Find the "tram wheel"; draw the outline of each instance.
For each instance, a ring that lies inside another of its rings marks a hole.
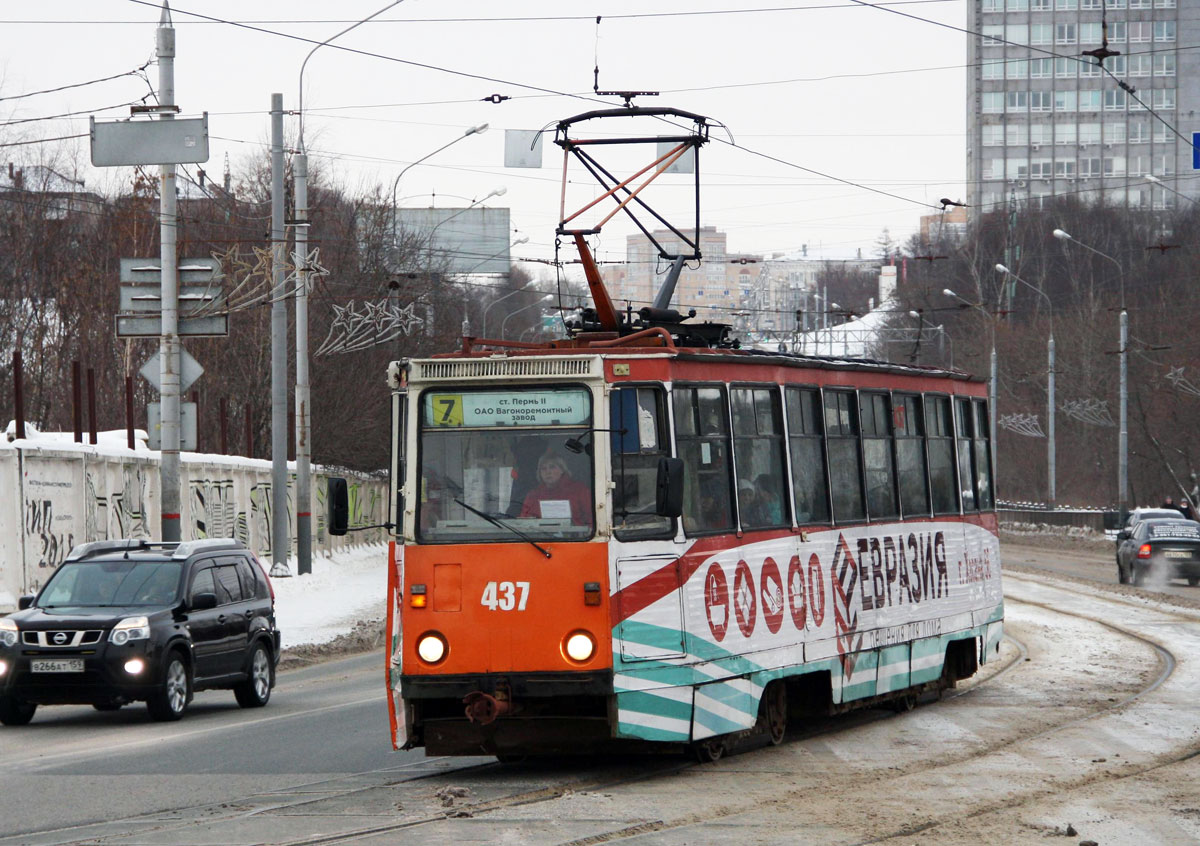
[[[711,763],[719,760],[724,756],[726,749],[725,740],[721,737],[714,737],[694,743],[692,749],[694,755],[698,762],[703,763]]]
[[[760,704],[759,726],[765,733],[772,745],[778,745],[783,741],[787,731],[788,713],[787,693],[786,686],[780,681],[770,682],[766,688]]]

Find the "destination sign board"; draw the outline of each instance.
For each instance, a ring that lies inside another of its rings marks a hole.
[[[424,426],[439,428],[525,426],[584,425],[590,421],[590,396],[586,389],[525,389],[507,391],[448,392],[428,392],[424,394]]]

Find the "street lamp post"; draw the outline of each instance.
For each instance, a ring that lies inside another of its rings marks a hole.
[[[534,302],[509,313],[503,320],[501,324],[500,335],[500,339],[504,338],[508,321],[513,317],[518,314],[529,309],[540,306],[554,298],[554,294],[546,294]]]
[[[989,388],[989,436],[991,465],[994,473],[996,466],[996,454],[997,434],[996,427],[998,396],[998,360],[995,339],[995,324],[994,317],[979,304],[965,299],[949,288],[945,288],[942,294],[958,300],[964,304],[976,309],[987,318],[989,326],[991,342]]]
[[[1049,297],[1042,289],[1031,284],[1014,273],[1002,264],[996,264],[996,270],[1014,279],[1034,291],[1046,301],[1050,317],[1050,330],[1047,345],[1047,419],[1048,504],[1051,509],[1056,508],[1056,442],[1055,419],[1056,408],[1055,399],[1055,353],[1053,305]]]
[[[298,80],[298,108],[297,147],[294,164],[295,241],[293,260],[295,266],[296,376],[294,404],[295,427],[297,572],[301,575],[311,573],[311,414],[308,337],[308,287],[309,281],[307,183],[307,156],[304,138],[303,79],[307,64],[317,50],[404,1],[394,0],[369,16],[354,23],[313,47],[302,62]],[[286,435],[281,438],[273,434],[273,480],[272,503],[273,513],[280,516],[286,513],[286,450]],[[272,531],[273,575],[288,575],[286,550],[287,534],[286,521],[276,519]],[[286,427],[286,396],[277,403],[273,390],[273,431]],[[286,323],[282,322],[284,338],[279,341],[281,346],[286,344]],[[285,360],[286,352],[279,357]],[[274,465],[284,465],[282,470]]]
[[[1120,284],[1119,344],[1118,352],[1119,362],[1119,422],[1118,445],[1118,510],[1123,524],[1128,502],[1128,433],[1127,424],[1128,402],[1127,366],[1128,350],[1128,318],[1125,296],[1125,273],[1119,261],[1106,253],[1079,241],[1063,230],[1055,229],[1052,234],[1057,239],[1073,243],[1112,262],[1118,269]]]
[[[392,197],[392,229],[393,249],[399,245],[397,235],[398,231],[397,222],[398,213],[397,194],[399,181],[409,169],[425,161],[470,136],[486,132],[489,127],[488,122],[466,129],[463,134],[404,167],[394,179]]]

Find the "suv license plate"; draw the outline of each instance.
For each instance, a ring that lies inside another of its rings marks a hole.
[[[1169,550],[1165,552],[1165,557],[1172,559],[1182,559],[1189,560],[1193,557],[1191,551],[1177,550]]]
[[[84,659],[46,659],[44,660],[35,660],[31,661],[31,671],[35,673],[84,672]]]

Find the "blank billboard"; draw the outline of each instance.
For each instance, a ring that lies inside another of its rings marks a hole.
[[[507,274],[511,268],[510,247],[511,240],[510,212],[508,208],[401,208],[396,211],[400,243],[415,244],[415,252],[411,252],[403,258],[404,270],[411,272],[433,271],[451,274]]]

